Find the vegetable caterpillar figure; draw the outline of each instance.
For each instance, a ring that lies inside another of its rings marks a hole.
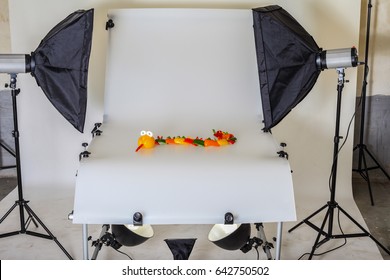
[[[222,132],[221,130],[215,131],[213,128],[213,133],[214,139],[210,138],[204,139],[198,137],[194,138],[182,136],[172,137],[169,136],[165,138],[161,136],[157,136],[157,139],[153,138],[153,133],[149,131],[141,131],[140,136],[138,140],[138,146],[136,152],[143,148],[153,148],[157,145],[165,144],[172,145],[189,145],[205,147],[215,146],[216,147],[230,145],[236,143],[237,139],[233,134],[226,132]]]

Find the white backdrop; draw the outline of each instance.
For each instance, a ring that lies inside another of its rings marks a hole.
[[[151,224],[212,224],[220,222],[227,211],[234,213],[236,223],[261,221],[265,222],[292,221],[296,219],[290,167],[287,160],[277,156],[280,147],[270,133],[263,133],[261,106],[253,29],[253,16],[251,10],[235,9],[122,9],[110,11],[109,16],[115,23],[115,27],[109,31],[109,43],[105,100],[105,119],[102,127],[103,135],[95,137],[89,148],[91,155],[82,161],[77,177],[73,223],[124,224],[132,222],[130,213],[144,212],[144,222]],[[151,130],[156,135],[197,135],[206,138],[212,135],[211,128],[232,132],[238,139],[237,143],[220,149],[176,146],[163,146],[150,150],[144,149],[135,153],[140,130]],[[108,187],[113,196],[107,196]]]
[[[19,110],[23,176],[25,188],[30,189],[37,186],[44,186],[73,188],[76,171],[78,167],[78,155],[82,150],[81,143],[90,140],[90,131],[94,123],[102,120],[105,68],[106,33],[105,27],[107,9],[137,7],[192,7],[249,8],[275,4],[280,5],[294,16],[314,38],[320,47],[327,49],[350,47],[358,43],[358,37],[360,10],[360,1],[350,0],[341,1],[337,0],[317,1],[313,0],[247,1],[230,1],[226,0],[210,1],[179,0],[175,1],[130,1],[88,0],[84,1],[70,0],[47,1],[43,0],[13,0],[9,2],[10,10],[12,53],[30,53],[51,28],[73,11],[79,9],[95,8],[95,24],[93,48],[90,65],[88,113],[85,134],[80,134],[58,114],[37,86],[34,79],[28,75],[19,75],[18,84],[22,91],[19,97]],[[273,130],[275,138],[288,144],[287,150],[290,156],[298,208],[309,208],[300,201],[318,198],[322,201],[328,197],[328,179],[332,160],[336,97],[336,88],[337,76],[334,70],[327,70],[321,74],[317,83],[308,97]],[[351,197],[352,134],[339,158],[338,197]],[[341,131],[343,135],[354,110],[356,86],[356,69],[346,69],[346,77],[351,82],[345,86],[343,95]]]

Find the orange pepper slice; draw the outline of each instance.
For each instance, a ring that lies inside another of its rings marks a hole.
[[[204,140],[204,145],[205,147],[214,146],[218,147],[219,145],[217,141],[216,140],[206,139],[208,140]]]
[[[166,140],[166,144],[176,144],[173,138],[166,138],[165,142]]]

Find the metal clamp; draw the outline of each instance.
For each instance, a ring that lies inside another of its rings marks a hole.
[[[92,135],[92,137],[99,136],[104,132],[99,129],[102,124],[103,123],[95,123],[93,130],[91,131]]]
[[[228,213],[225,213],[224,219],[224,223],[225,225],[230,224],[234,224],[234,217],[232,213],[230,212],[226,212]]]
[[[142,226],[143,224],[143,217],[142,213],[138,212],[135,212],[133,216],[133,225],[136,226]]]
[[[85,150],[79,154],[79,160],[81,161],[82,158],[88,158],[91,153],[87,151],[88,143],[82,143],[82,147],[83,146]]]
[[[106,26],[105,29],[107,30],[113,28],[115,25],[112,19],[110,19],[106,22]]]
[[[280,156],[278,157],[286,158],[288,161],[289,156],[287,152],[284,151],[284,149],[287,145],[287,144],[282,142],[283,143],[280,143],[281,148],[282,146],[282,150],[276,153]]]

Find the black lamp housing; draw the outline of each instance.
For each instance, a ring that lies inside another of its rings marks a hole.
[[[121,245],[130,247],[139,245],[143,243],[154,235],[154,231],[150,225],[135,226],[133,225],[115,225],[115,224],[111,226],[112,233],[116,241],[120,243]]]
[[[209,241],[210,241],[219,247],[226,250],[236,250],[240,249],[247,243],[250,238],[251,228],[250,224],[246,223],[241,224],[217,224],[213,226],[209,233],[208,237]]]

